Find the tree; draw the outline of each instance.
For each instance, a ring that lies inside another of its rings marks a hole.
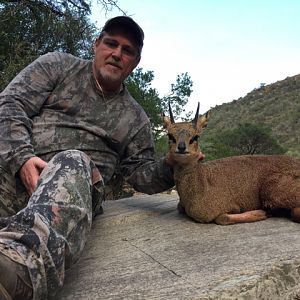
[[[184,107],[187,103],[192,91],[193,82],[187,72],[179,75],[177,75],[175,84],[171,84],[171,92],[167,95],[162,98],[162,100],[161,98],[163,111],[167,112],[169,111],[168,107],[168,103],[170,102],[172,109],[173,114],[175,119],[183,114],[185,111]],[[188,120],[192,112],[188,112],[183,118]]]
[[[278,143],[276,139],[271,135],[271,130],[265,126],[248,123],[239,124],[236,129],[224,131],[220,133],[215,137],[213,139],[214,150],[215,152],[213,156],[216,158],[235,155],[243,155],[266,154],[282,154],[286,151]]]
[[[162,111],[161,100],[159,97],[157,90],[151,87],[151,83],[154,79],[154,75],[153,71],[146,71],[144,72],[142,68],[137,68],[128,78],[126,81],[126,85],[130,93],[139,103],[144,109],[148,116],[150,120],[152,125],[152,129],[157,128],[161,123],[161,117]]]
[[[19,71],[40,55],[52,51],[64,51],[83,58],[90,58],[92,54],[92,44],[95,38],[97,29],[89,20],[91,2],[82,0],[62,0],[58,1],[44,0],[27,0],[23,1],[13,0],[0,0],[0,87],[0,92],[6,86]],[[117,1],[109,0],[98,1],[105,9],[109,10],[112,6],[116,6]]]
[[[192,91],[192,87],[193,83],[190,77],[187,73],[182,73],[181,75],[177,75],[175,84],[171,84],[171,92],[166,96],[160,98],[156,89],[151,86],[154,76],[153,71],[145,71],[141,68],[137,68],[128,78],[126,81],[126,85],[130,93],[139,103],[144,109],[150,119],[154,135],[156,150],[156,157],[160,157],[165,154],[168,148],[168,143],[162,128],[162,113],[169,114],[168,102],[170,101],[174,115],[175,116],[179,116],[185,112],[184,107]],[[186,113],[185,118],[189,118],[190,113]]]
[[[185,111],[184,107],[187,103],[188,99],[192,92],[193,82],[187,72],[176,76],[176,83],[171,83],[171,91],[160,99],[158,91],[150,86],[154,78],[154,74],[153,71],[146,71],[144,72],[142,68],[137,68],[129,77],[126,81],[126,84],[131,94],[143,107],[151,120],[154,131],[161,122],[161,116],[162,112],[169,114],[168,102],[170,102],[172,109],[175,118],[181,116]],[[190,114],[189,112],[182,118],[189,118]]]
[[[67,12],[65,11],[71,10],[79,12],[86,14],[91,14],[91,2],[93,1],[87,0],[89,1],[83,0],[27,0],[23,1],[17,0],[1,0],[0,3],[1,6],[5,6],[7,4],[20,4],[24,7],[32,9],[36,9],[40,11],[46,11],[53,14],[62,16]],[[110,11],[115,7],[124,13],[121,9],[117,4],[118,0],[97,0],[96,2],[102,6],[106,11]]]
[[[171,84],[171,92],[166,96],[160,98],[157,90],[151,86],[154,76],[153,71],[145,71],[141,68],[137,68],[126,80],[126,85],[130,93],[139,103],[144,109],[150,119],[154,136],[156,141],[161,138],[162,128],[162,117],[163,111],[167,116],[169,113],[168,102],[170,101],[174,115],[178,116],[184,112],[184,105],[186,104],[191,93],[192,82],[190,76],[186,73],[176,76],[176,84]],[[185,117],[189,117],[188,113]]]

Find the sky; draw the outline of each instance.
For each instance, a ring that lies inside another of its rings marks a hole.
[[[269,84],[300,73],[300,0],[294,0],[149,0],[118,0],[117,4],[142,27],[145,33],[145,38],[141,61],[139,65],[145,71],[153,71],[155,76],[151,86],[159,92],[160,96],[164,96],[170,92],[171,84],[176,82],[177,75],[187,72],[193,81],[193,91],[185,108],[189,111],[195,111],[198,102],[200,102],[200,112],[203,113],[216,106],[243,97],[255,88],[259,88],[262,83]],[[93,10],[92,21],[97,23],[97,27],[102,27],[106,20],[122,13],[115,9],[110,12],[105,13],[103,9],[95,6]]]

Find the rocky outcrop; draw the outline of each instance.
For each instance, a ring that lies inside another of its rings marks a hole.
[[[150,196],[138,195],[130,198],[105,202],[104,214],[96,218],[82,258],[67,272],[65,286],[56,299],[72,300],[83,299],[87,300],[108,299],[229,299],[300,299],[300,225],[284,218],[271,218],[260,222],[225,226],[197,223],[176,211],[178,195],[159,194]]]

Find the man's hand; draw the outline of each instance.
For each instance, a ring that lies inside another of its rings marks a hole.
[[[37,157],[32,157],[24,163],[19,172],[20,177],[29,195],[30,197],[36,187],[40,174],[47,164],[46,162],[41,159]]]

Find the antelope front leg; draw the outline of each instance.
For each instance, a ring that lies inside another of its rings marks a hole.
[[[267,215],[265,211],[263,210],[254,210],[252,211],[248,211],[243,213],[235,214],[229,214],[227,213],[220,215],[214,220],[216,224],[223,225],[228,225],[238,223],[243,223],[254,222],[263,220],[267,219]]]

